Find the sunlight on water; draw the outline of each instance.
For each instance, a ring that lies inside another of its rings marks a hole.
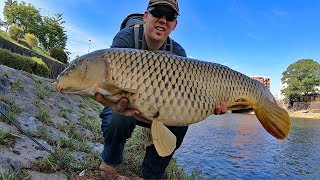
[[[293,179],[316,179],[320,177],[320,120],[300,119],[293,119],[291,132],[288,138],[283,141],[277,140],[266,132],[258,120],[254,115],[231,114],[220,116],[211,116],[206,120],[190,126],[187,134],[182,145],[176,152],[174,157],[176,158],[178,163],[184,167],[188,173],[195,171],[201,171],[205,179],[214,179],[212,178],[223,179],[227,178],[234,179]]]

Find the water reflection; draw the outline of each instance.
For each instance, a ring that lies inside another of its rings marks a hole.
[[[279,141],[267,133],[254,115],[229,114],[222,116],[211,116],[206,120],[194,125],[190,127],[182,145],[179,150],[175,153],[175,157],[180,165],[184,166],[188,173],[194,170],[201,171],[207,180],[214,178],[223,179],[227,178],[234,179],[266,179],[270,178],[275,179],[316,179],[320,177],[320,120],[292,119],[292,129],[291,133],[287,139],[283,141]]]

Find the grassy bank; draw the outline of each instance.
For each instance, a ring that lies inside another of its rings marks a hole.
[[[292,118],[306,118],[311,119],[320,120],[320,113],[315,113],[309,112],[305,110],[301,110],[303,111],[297,111],[289,112],[289,116]]]

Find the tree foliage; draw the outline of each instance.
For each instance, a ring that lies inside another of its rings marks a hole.
[[[302,95],[306,95],[317,92],[317,87],[319,87],[320,85],[320,64],[312,59],[302,59],[290,65],[287,69],[287,70],[282,73],[283,76],[281,80],[283,84],[287,84],[287,87],[282,90],[282,93],[291,101],[293,100],[292,99],[300,97]]]
[[[15,24],[12,24],[9,29],[9,34],[11,38],[17,41],[20,37],[21,38],[24,32],[24,29]]]
[[[29,46],[30,47],[32,48],[36,46],[37,42],[38,42],[37,39],[34,34],[28,33],[26,34],[25,35],[25,40],[26,42]]]
[[[49,49],[50,56],[54,57],[55,58],[61,62],[63,63],[67,63],[67,54],[63,51],[64,50],[58,47],[54,47],[54,48]]]
[[[13,23],[19,26],[24,28],[24,32],[34,34],[38,39],[41,46],[46,50],[47,50],[53,47],[59,47],[65,49],[67,38],[63,25],[64,21],[62,19],[62,14],[56,14],[55,17],[47,17],[49,16],[41,17],[39,10],[30,4],[26,4],[25,2],[18,3],[18,1],[6,0],[3,12],[5,19],[7,24],[11,24]]]
[[[24,28],[25,32],[27,32],[35,34],[38,30],[41,23],[41,16],[39,12],[35,7],[30,4],[26,4],[25,2],[18,3],[17,1],[13,1],[7,0],[4,7],[3,13],[7,23],[10,24],[15,24],[19,26]]]
[[[62,19],[62,14],[56,14],[55,17],[49,18],[51,17],[44,17],[41,26],[41,31],[40,29],[37,36],[39,39],[39,40],[44,48],[47,50],[51,49],[49,48],[58,47],[64,49],[65,49],[66,46],[67,36],[62,25],[64,23],[65,23]]]

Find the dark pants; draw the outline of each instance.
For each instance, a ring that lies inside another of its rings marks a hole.
[[[102,157],[107,164],[121,164],[123,161],[123,155],[124,147],[126,139],[130,138],[133,131],[136,125],[138,125],[150,128],[150,125],[138,121],[131,117],[122,116],[118,115],[111,110],[106,106],[100,115],[102,122],[101,126],[104,138],[104,149],[102,153]],[[171,155],[164,157],[159,156],[153,144],[146,148],[146,153],[143,161],[142,168],[142,173],[145,179],[164,179],[165,170],[169,163],[173,155],[173,152]],[[176,135],[177,139],[176,149],[179,148],[187,131],[188,126],[175,127],[173,126],[168,126],[172,133]]]

